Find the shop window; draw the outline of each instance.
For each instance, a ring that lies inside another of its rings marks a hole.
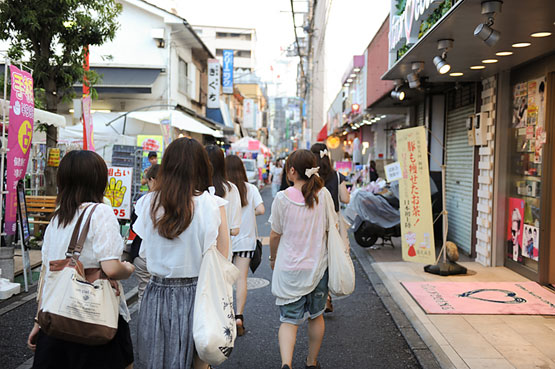
[[[540,202],[542,175],[543,147],[546,142],[545,123],[545,77],[518,83],[513,86],[512,120],[511,125],[509,175],[509,187],[508,210],[506,214],[507,230],[507,258],[512,261],[526,266],[536,272],[538,271],[540,223],[544,220],[540,218],[541,203]]]
[[[183,60],[184,59],[179,58],[178,63],[178,91],[182,93],[187,95],[189,91],[188,89],[189,87],[189,79],[188,77],[189,67],[188,63]]]

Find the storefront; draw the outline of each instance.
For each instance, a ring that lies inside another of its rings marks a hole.
[[[454,224],[464,228],[465,234],[453,236],[461,249],[475,256],[476,261],[488,266],[505,266],[531,279],[544,284],[555,284],[555,196],[551,196],[555,182],[554,151],[551,133],[555,127],[555,94],[554,79],[555,69],[554,26],[555,2],[548,0],[533,0],[522,2],[468,0],[435,2],[436,9],[427,8],[414,15],[414,19],[420,19],[410,26],[420,28],[420,34],[405,30],[399,20],[402,16],[393,17],[390,35],[390,68],[383,78],[391,80],[402,79],[408,84],[425,84],[426,88],[454,82],[459,90],[469,83],[477,83],[475,101],[451,110],[449,106],[449,91],[446,95],[445,145],[448,182],[446,188],[447,197],[456,200],[447,208],[465,205],[461,213],[465,219],[459,219],[450,209],[449,216],[450,232]],[[422,23],[429,21],[429,12],[441,11],[437,22],[423,32]],[[489,33],[482,37],[474,36],[472,29],[486,29]],[[414,1],[407,1],[406,11],[415,11]],[[457,165],[462,173],[454,173]],[[392,10],[398,1],[392,0]]]

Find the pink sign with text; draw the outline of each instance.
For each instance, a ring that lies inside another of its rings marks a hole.
[[[16,231],[17,207],[16,189],[18,181],[24,178],[28,162],[32,140],[34,117],[34,104],[33,79],[30,73],[23,71],[10,64],[11,80],[11,88],[8,137],[7,170],[7,190],[5,220],[5,233],[12,236]]]

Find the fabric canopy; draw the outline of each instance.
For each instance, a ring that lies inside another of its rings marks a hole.
[[[66,120],[64,116],[43,110],[35,108],[34,111],[34,120],[35,124],[39,123],[43,124],[52,125],[57,127],[62,128],[66,126]],[[1,106],[0,109],[4,108],[6,113],[6,118],[9,119],[9,111],[10,107],[9,105],[9,101],[0,98],[0,102]]]
[[[127,115],[127,117],[149,123],[159,125],[162,120],[166,119],[170,119],[172,126],[178,129],[190,132],[210,135],[216,137],[223,137],[223,133],[220,131],[213,130],[189,115],[177,110],[158,110],[156,111],[142,111],[132,112]]]
[[[267,147],[258,140],[249,137],[245,137],[231,144],[232,151],[239,151],[260,152],[267,156],[271,156],[272,154],[269,148]]]
[[[327,123],[326,123],[319,132],[317,136],[317,141],[319,142],[323,142],[327,139],[328,135],[327,128]]]

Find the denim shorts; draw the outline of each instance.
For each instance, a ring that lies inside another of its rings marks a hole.
[[[314,290],[310,293],[302,297],[297,301],[284,305],[280,306],[280,322],[289,323],[295,325],[300,325],[309,318],[314,319],[323,314],[324,312],[328,295],[328,270],[326,270],[322,278]]]

